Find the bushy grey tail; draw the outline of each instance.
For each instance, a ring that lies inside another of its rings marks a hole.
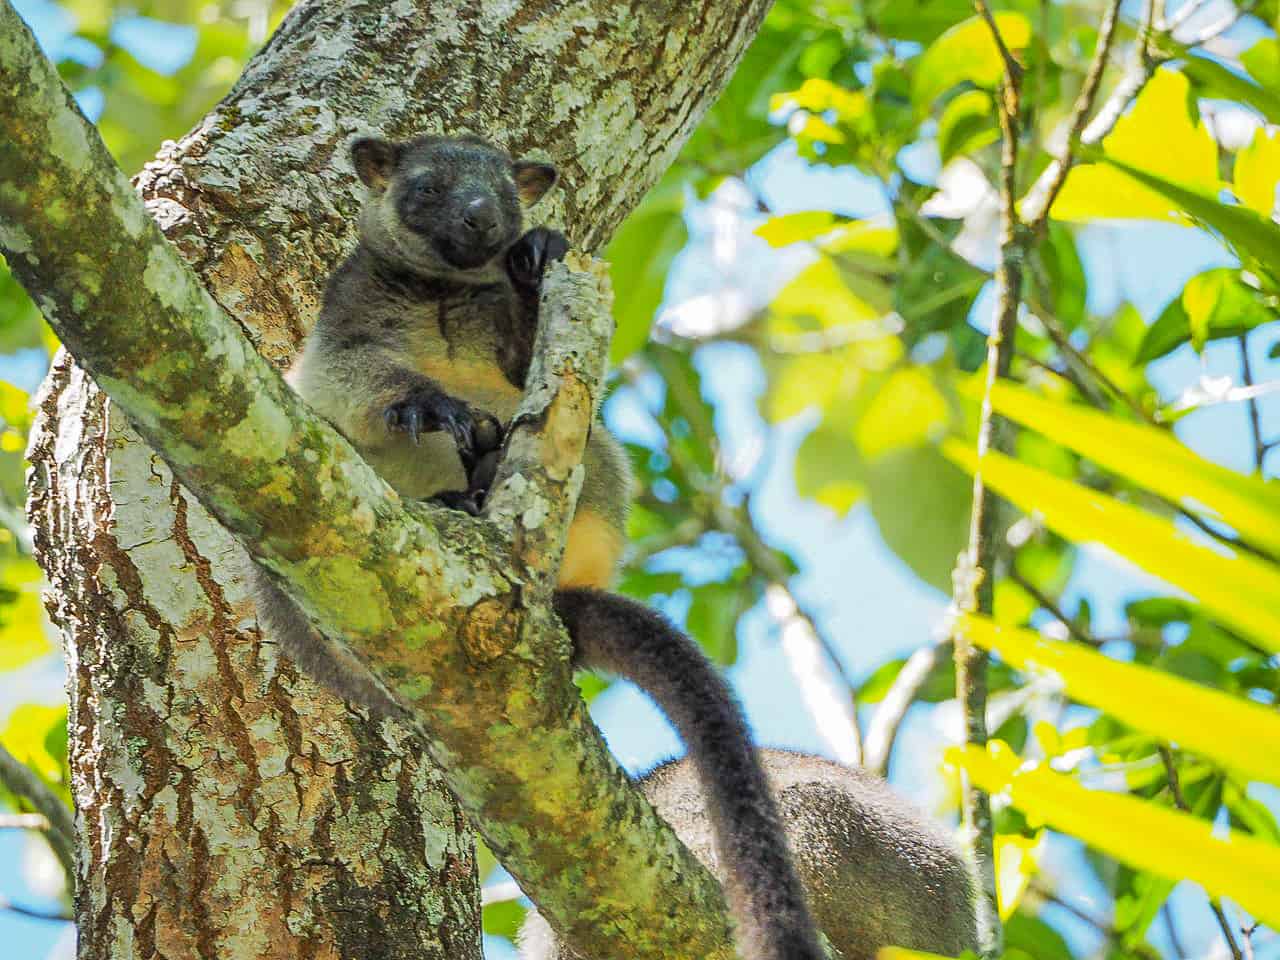
[[[792,862],[781,819],[741,711],[725,681],[697,645],[656,612],[633,600],[597,590],[577,588],[557,591],[554,605],[575,644],[579,664],[611,671],[636,683],[656,701],[680,734],[701,782],[715,833],[717,855],[727,874],[726,892],[736,924],[740,953],[748,960],[821,960],[825,958],[801,883]]]
[[[309,676],[348,700],[366,707],[379,716],[403,717],[404,711],[344,643],[332,641],[313,627],[305,615],[279,587],[268,572],[250,560],[246,570],[247,579],[255,599],[259,623],[266,638],[277,642],[288,657]]]

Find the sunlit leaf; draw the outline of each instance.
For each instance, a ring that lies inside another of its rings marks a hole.
[[[46,627],[43,606],[40,599],[42,576],[34,561],[25,560],[7,562],[4,572],[4,587],[12,591],[13,600],[0,606],[0,672],[16,669],[51,652],[52,647]]]
[[[851,437],[845,432],[820,426],[805,437],[797,452],[795,462],[795,480],[797,493],[834,511],[839,516],[843,516],[863,497],[865,491],[861,479],[864,467]]]
[[[1216,190],[1218,182],[1217,146],[1208,130],[1188,109],[1189,82],[1185,76],[1167,69],[1158,71],[1144,88],[1130,112],[1120,118],[1111,134],[1103,140],[1101,153],[1112,160],[1144,168],[1158,179],[1165,177],[1208,192]],[[1165,196],[1148,183],[1137,184],[1114,169],[1091,162],[1074,166],[1051,211],[1055,219],[1083,221],[1095,219],[1149,219],[1184,222],[1179,200]],[[1151,145],[1159,143],[1161,149],[1153,150]]]
[[[950,28],[926,49],[914,71],[911,98],[917,110],[926,110],[944,93],[956,85],[967,82],[986,89],[995,89],[1004,73],[1004,64],[987,23],[979,17],[974,16]],[[1026,49],[1031,37],[1030,23],[1023,14],[1011,12],[995,13],[995,22],[1006,45],[1012,52]]]
[[[991,451],[982,459],[981,470],[984,481],[1009,501],[1030,514],[1039,515],[1050,529],[1077,543],[1099,542],[1148,572],[1196,597],[1223,622],[1251,638],[1261,650],[1280,651],[1280,569],[1247,554],[1230,555],[1196,542],[1169,521]],[[967,444],[947,439],[942,446],[948,458],[972,473],[978,466],[976,455]]]
[[[925,582],[943,592],[949,592],[955,558],[967,539],[972,484],[969,478],[946,461],[933,445],[899,449],[869,464],[865,474],[872,515],[887,546]]]
[[[1265,923],[1280,923],[1280,888],[1273,879],[1280,874],[1280,847],[1234,831],[1218,837],[1211,822],[1126,795],[1090,790],[1044,766],[1020,770],[1020,759],[1006,745],[994,741],[987,750],[973,745],[948,751],[950,761],[964,768],[977,784],[989,792],[1007,792],[1013,805],[1038,822],[1068,834],[1132,866],[1178,880],[1189,879],[1201,884],[1211,896],[1228,896]]]
[[[1204,224],[1219,232],[1242,256],[1251,258],[1273,275],[1280,276],[1280,226],[1250,208],[1225,204],[1216,198],[1216,190],[1209,191],[1179,180],[1165,179],[1149,171],[1108,156],[1104,161],[1139,183],[1163,196]]]
[[[687,234],[682,214],[683,204],[682,189],[679,183],[668,178],[654,188],[634,214],[625,221],[615,234],[606,251],[615,297],[614,315],[617,326],[611,349],[611,361],[616,364],[644,345],[664,294],[668,269],[673,259],[686,242]]]
[[[961,94],[951,99],[938,121],[937,142],[943,166],[957,155],[972,153],[999,140],[999,130],[994,111],[992,97],[987,91],[973,90]]]
[[[59,787],[65,798],[67,785],[65,738],[50,735],[59,728],[65,731],[67,719],[67,707],[25,703],[14,708],[0,734],[0,743],[17,759],[32,769],[47,783]]]
[[[1003,626],[983,617],[964,617],[960,625],[966,637],[983,648],[997,652],[1005,662],[1019,669],[1051,672],[1059,676],[1072,698],[1110,713],[1130,726],[1208,757],[1250,779],[1280,784],[1280,715],[1270,708],[1146,667],[1114,660],[1074,643],[1050,640],[1034,632]],[[1246,738],[1238,734],[1245,729],[1249,732]]]
[[[1265,217],[1270,217],[1275,209],[1277,184],[1280,180],[1280,132],[1260,127],[1255,133],[1253,140],[1236,154],[1233,179],[1233,188],[1236,195],[1243,204]]]
[[[772,217],[756,228],[754,233],[762,238],[772,246],[779,247],[802,241],[813,240],[831,231],[836,222],[835,215],[828,211],[805,211]]]
[[[1134,358],[1134,364],[1145,364],[1166,355],[1190,340],[1201,350],[1205,342],[1226,337],[1233,337],[1276,319],[1276,315],[1264,305],[1257,292],[1243,283],[1239,269],[1218,268],[1190,278],[1179,296],[1174,298],[1146,331]]]
[[[1280,97],[1273,88],[1251,82],[1217,61],[1210,58],[1192,54],[1182,61],[1182,70],[1192,78],[1200,95],[1213,98],[1234,100],[1251,106],[1272,123],[1280,123]]]
[[[1007,383],[994,383],[991,393],[993,407],[1008,418],[1039,431],[1114,472],[1173,501],[1222,520],[1250,541],[1280,557],[1280,484],[1237,473],[1199,456],[1167,431],[1144,424],[1131,423],[1079,405],[1058,402]]]
[[[1039,856],[1043,843],[1043,835],[1039,834],[1029,837],[1018,834],[998,834],[994,839],[996,886],[999,913],[1002,921],[1007,921],[1016,911],[1039,868]]]
[[[893,373],[879,388],[858,421],[853,434],[863,458],[872,462],[892,451],[919,445],[940,436],[948,427],[950,411],[946,400],[935,385],[927,370],[917,367],[908,367]]]

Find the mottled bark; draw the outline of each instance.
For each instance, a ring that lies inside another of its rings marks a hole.
[[[417,740],[394,723],[374,724],[308,684],[259,640],[238,577],[238,549],[77,367],[63,360],[46,386],[34,438],[32,514],[68,641],[74,770],[82,859],[78,912],[83,957],[478,956],[473,860],[463,825]],[[202,496],[220,490],[223,520],[263,542],[266,557],[303,582],[303,605],[400,670],[391,683],[421,709],[453,788],[566,937],[602,955],[727,956],[720,898],[622,782],[567,684],[564,658],[544,663],[548,618],[521,599],[516,578],[540,579],[557,546],[566,476],[540,477],[529,466],[550,463],[534,430],[532,459],[510,475],[550,504],[548,518],[515,510],[517,488],[489,526],[455,523],[446,532],[403,511],[365,466],[319,424],[306,423],[170,258],[147,260],[153,243],[117,181],[67,215],[58,181],[100,180],[96,141],[60,117],[44,131],[62,168],[0,183],[0,244],[81,359],[112,354],[99,379]],[[566,176],[552,209],[578,244],[594,250],[666,166],[741,54],[768,3],[470,3],[402,3],[302,3],[220,106],[139,177],[149,210],[213,295],[273,361],[283,362],[313,319],[322,281],[350,240],[357,195],[343,149],[357,130],[399,135],[465,126],[552,157]],[[498,569],[493,557],[521,523],[544,540],[517,552],[518,572]],[[0,73],[17,61],[11,22],[0,25]],[[283,466],[261,455],[272,434],[296,460]],[[32,235],[18,221],[36,205],[44,216]],[[12,135],[4,171],[32,138]],[[370,601],[335,610],[324,598],[365,596]],[[693,895],[696,905],[672,918],[668,912]],[[365,563],[337,562],[352,545]]]

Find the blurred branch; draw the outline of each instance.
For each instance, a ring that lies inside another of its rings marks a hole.
[[[1070,902],[1037,880],[1032,882],[1030,892],[1034,897],[1060,908],[1079,920],[1093,928],[1111,943],[1124,945],[1127,952],[1147,960],[1161,960],[1160,955],[1146,943],[1131,944],[1125,942],[1124,935],[1109,922]]]
[[[9,829],[47,831],[50,827],[48,819],[43,814],[33,814],[17,813],[15,814],[0,814],[0,829]]]
[[[987,371],[977,443],[978,466],[975,472],[968,545],[957,561],[953,577],[953,604],[956,612],[989,614],[993,611],[994,586],[997,570],[1007,559],[1000,531],[1000,500],[987,489],[982,475],[982,459],[989,450],[1011,454],[1012,426],[992,409],[991,392],[996,380],[1009,378],[1021,305],[1023,272],[1028,252],[1027,236],[1017,212],[1017,173],[1020,131],[1021,71],[1005,47],[985,0],[975,0],[979,12],[988,24],[1005,60],[1006,71],[1000,86],[998,112],[1002,138],[1000,178],[1000,250],[996,273],[997,315],[987,342]],[[981,895],[978,906],[980,950],[988,958],[1001,954],[1002,932],[997,905],[990,798],[971,778],[962,775],[961,813],[971,864]],[[956,689],[964,724],[964,743],[983,747],[987,741],[987,653],[969,642],[962,631],[953,630]]]
[[[1039,230],[1044,226],[1053,203],[1064,184],[1074,162],[1073,151],[1083,133],[1094,104],[1108,63],[1117,25],[1122,0],[1111,0],[1103,18],[1093,60],[1088,69],[1081,89],[1073,106],[1062,156],[1054,159],[1023,202],[1023,216],[1030,229]]]
[[[952,650],[952,642],[948,637],[938,642],[915,650],[901,669],[874,713],[866,735],[863,766],[882,777],[887,775],[895,739],[907,712],[942,661]]]
[[[726,484],[718,477],[711,478],[711,486],[677,446],[668,447],[673,467],[682,473],[690,486],[704,493],[692,506],[701,513],[699,523],[731,534],[742,548],[751,567],[766,581],[765,592],[769,611],[779,626],[787,654],[805,703],[820,732],[843,762],[860,763],[863,755],[862,738],[853,704],[853,683],[845,671],[833,644],[819,627],[816,620],[789,588],[791,572],[784,566],[775,550],[764,541],[751,518],[749,497],[736,507],[725,501]],[[712,440],[716,431],[699,398],[692,396],[669,355],[658,349],[650,352],[650,360],[668,386],[668,396],[675,410],[687,420],[696,436]]]
[[[66,874],[69,891],[75,889],[75,828],[71,810],[36,774],[0,744],[0,783],[11,793],[30,804],[47,823],[45,834],[54,853]]]
[[[1160,910],[1173,951],[1175,960],[1184,960],[1187,956],[1176,922],[1173,910],[1170,902],[1167,898]]]
[[[1093,638],[1080,628],[1073,618],[1068,616],[1055,601],[1044,593],[1033,583],[1019,573],[1011,566],[1009,573],[1010,579],[1034,598],[1038,604],[1062,624],[1071,636],[1078,642],[1091,647],[1100,646],[1100,642]]]
[[[1165,745],[1159,745],[1158,751],[1166,772],[1168,782],[1175,805],[1181,811],[1190,813],[1191,809],[1182,791],[1175,761],[1171,749]],[[1209,905],[1214,915],[1233,960],[1245,960],[1242,953],[1234,938],[1230,924],[1218,900],[1210,898]]]
[[[74,917],[61,911],[47,911],[25,906],[13,902],[0,894],[0,911],[5,911],[17,914],[28,918],[46,921],[67,923],[74,922]]]
[[[1250,394],[1246,402],[1253,443],[1255,470],[1262,475],[1268,447],[1262,436],[1259,405],[1256,396]],[[1240,334],[1237,338],[1241,361],[1243,383],[1247,388],[1254,387],[1255,385],[1248,349],[1248,334]]]
[[[1087,145],[1097,144],[1109,134],[1123,113],[1140,92],[1166,57],[1156,51],[1153,42],[1157,12],[1157,0],[1146,0],[1139,38],[1132,62],[1095,117],[1079,131],[1078,137],[1070,138],[1064,158],[1053,160],[1037,179],[1023,201],[1024,214],[1031,223],[1038,225],[1048,217],[1053,201],[1065,180],[1072,162],[1071,151],[1076,143]],[[1100,79],[1106,63],[1095,60],[1089,72],[1097,65]],[[1079,119],[1073,109],[1073,132],[1075,120]],[[1076,108],[1082,104],[1078,98]]]

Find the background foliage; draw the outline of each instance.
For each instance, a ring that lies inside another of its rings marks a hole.
[[[1073,168],[1042,227],[1020,237],[1027,260],[1011,379],[993,398],[998,413],[1018,425],[1014,456],[983,465],[988,483],[1008,500],[993,616],[968,622],[969,637],[998,655],[991,672],[993,748],[952,752],[940,774],[953,788],[961,766],[996,794],[997,882],[1011,957],[1280,956],[1280,765],[1280,495],[1275,484],[1280,285],[1280,61],[1275,2],[1120,3],[1116,32]],[[886,645],[856,636],[824,599],[867,577],[867,564],[901,563],[936,607],[951,591],[952,567],[966,539],[985,336],[992,322],[1001,137],[998,94],[1004,66],[989,29],[966,0],[779,0],[738,73],[667,176],[617,234],[609,251],[619,300],[611,423],[628,439],[642,484],[623,589],[665,608],[726,667],[762,615],[791,660],[800,695],[831,753],[897,771],[892,706],[914,700],[949,717],[955,678],[941,649],[927,628]],[[284,10],[262,3],[97,3],[21,4],[125,169],[137,169],[164,138],[181,135],[223,91]],[[0,742],[66,799],[65,710],[23,700],[20,684],[52,654],[20,504],[29,394],[54,346],[35,309],[0,267],[0,645],[0,669],[12,677]],[[1022,0],[992,4],[999,32],[1022,66],[1019,198],[1060,158],[1109,3]],[[821,563],[777,533],[788,509],[820,515],[834,532],[870,518],[867,552]],[[485,925],[495,954],[523,914],[493,867]],[[606,682],[584,677],[584,694],[599,696]],[[765,738],[774,716],[752,713]]]

